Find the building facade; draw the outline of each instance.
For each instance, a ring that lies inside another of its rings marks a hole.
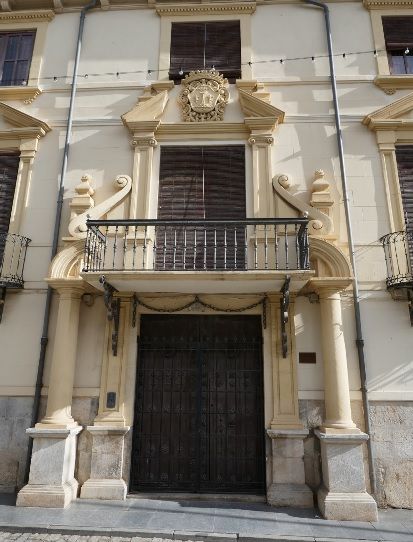
[[[378,506],[413,508],[413,412],[411,308],[412,275],[413,75],[412,49],[413,9],[403,0],[329,1],[339,111],[334,108],[324,11],[305,2],[251,1],[199,3],[105,0],[88,3],[81,0],[5,0],[0,10],[0,165],[1,343],[0,386],[0,491],[18,491],[17,506],[67,506],[74,498],[122,499],[135,492],[259,494],[274,506],[319,506],[325,518],[375,520]],[[336,111],[341,125],[344,154],[340,162]]]

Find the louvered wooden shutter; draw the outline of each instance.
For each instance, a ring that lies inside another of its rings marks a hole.
[[[382,17],[384,35],[387,47],[392,48],[405,47],[409,45],[413,45],[413,17],[404,16],[402,17]]]
[[[6,86],[27,84],[28,80],[35,38],[35,31],[26,31],[22,32],[0,33],[0,55],[1,77],[1,85]]]
[[[239,21],[216,21],[218,22],[172,23],[171,34],[170,69],[170,79],[178,81],[192,70],[214,67],[226,77],[232,81],[241,77],[241,56],[240,25]]]
[[[16,155],[0,155],[0,234],[7,233],[8,231],[13,201],[19,161],[19,157]]]
[[[406,228],[413,232],[413,146],[398,146],[396,149],[396,155],[402,201],[406,224]]]
[[[197,146],[161,147],[161,158],[158,204],[158,218],[179,220],[194,219],[240,220],[245,218],[246,209],[245,186],[245,150],[243,146]],[[183,269],[244,268],[244,244],[245,228],[232,226],[226,229],[222,228],[202,227],[196,229],[188,227],[157,228],[156,243],[156,269]],[[234,244],[240,245],[235,254]]]

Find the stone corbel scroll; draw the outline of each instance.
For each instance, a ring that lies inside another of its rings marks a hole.
[[[273,187],[275,191],[283,200],[309,218],[309,235],[322,236],[329,235],[333,230],[333,222],[330,216],[311,205],[308,205],[299,198],[291,193],[289,189],[291,186],[291,181],[287,175],[278,175],[273,178]],[[316,173],[316,179],[313,185],[313,191],[316,192],[320,191],[318,186],[320,177]],[[328,191],[329,183],[324,180],[323,183],[323,189],[329,197],[330,195]],[[333,204],[332,198],[329,201],[329,205]]]
[[[71,236],[78,239],[85,239],[87,231],[86,223],[88,219],[97,220],[105,215],[123,200],[131,190],[132,182],[130,177],[126,175],[119,175],[115,178],[114,183],[115,187],[119,190],[119,192],[108,198],[96,206],[92,206],[81,214],[77,215],[70,221],[68,229]]]

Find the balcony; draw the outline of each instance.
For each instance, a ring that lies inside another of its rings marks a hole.
[[[380,239],[384,249],[387,272],[386,285],[391,294],[394,299],[411,301],[412,297],[413,287],[412,262],[413,262],[413,231],[400,231],[387,234]]]
[[[31,239],[15,234],[10,234],[0,233],[0,323],[2,319],[5,302],[7,288],[18,289],[23,288],[24,283],[23,276],[27,247]]]
[[[24,283],[23,276],[27,247],[30,242],[30,239],[16,234],[0,234],[0,289],[9,288],[23,288]]]
[[[83,278],[96,287],[101,287],[98,280],[103,274],[113,287],[120,291],[207,293],[256,293],[268,291],[275,291],[281,287],[287,275],[291,277],[291,291],[300,289],[313,273],[309,268],[309,249],[307,227],[308,219],[195,220],[89,220],[87,224]]]

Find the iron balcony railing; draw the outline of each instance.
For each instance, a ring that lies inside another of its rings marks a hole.
[[[158,271],[241,271],[264,270],[309,270],[308,220],[304,218],[296,219],[197,220],[88,220],[87,225],[87,236],[85,246],[84,272],[131,271],[153,270]]]
[[[23,275],[27,248],[30,242],[30,239],[16,234],[8,234],[0,233],[0,288],[22,288],[24,284]]]
[[[413,260],[413,231],[400,231],[387,234],[380,239],[384,248],[387,271],[387,276],[386,283],[388,288],[409,287],[413,286],[412,264]]]

